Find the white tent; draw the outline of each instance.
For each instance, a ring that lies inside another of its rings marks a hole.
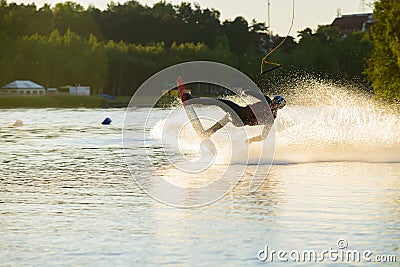
[[[7,93],[12,94],[34,95],[44,95],[45,93],[45,88],[42,86],[31,81],[27,80],[16,80],[2,87],[4,88]]]
[[[73,87],[70,87],[69,90],[69,94],[72,95],[90,95],[90,87],[86,86],[77,86]]]

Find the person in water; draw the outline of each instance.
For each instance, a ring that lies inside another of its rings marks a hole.
[[[182,77],[178,77],[177,82],[178,88],[184,92],[181,96],[181,100],[184,104],[185,101],[191,100],[191,104],[210,105],[214,105],[219,107],[227,113],[222,119],[205,131],[204,136],[207,138],[230,122],[237,127],[241,127],[247,125],[252,126],[261,125],[265,125],[261,135],[248,139],[246,143],[258,142],[263,140],[267,137],[277,115],[278,109],[282,109],[286,104],[286,100],[282,96],[276,95],[272,99],[260,92],[247,90],[239,93],[243,95],[249,95],[259,100],[253,104],[245,106],[241,106],[229,100],[223,99],[216,99],[198,98],[194,97],[189,93],[187,93],[183,83]]]

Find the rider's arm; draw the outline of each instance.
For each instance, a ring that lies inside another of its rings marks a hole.
[[[255,142],[260,142],[264,140],[268,135],[270,131],[271,127],[272,129],[272,124],[266,124],[264,127],[263,131],[262,131],[261,135],[257,136],[247,139],[247,144],[249,144]]]
[[[262,101],[266,100],[269,105],[270,103],[271,105],[272,101],[269,97],[265,95],[260,92],[251,90],[245,90],[247,91],[243,91],[244,96],[245,95],[249,95],[253,97]]]

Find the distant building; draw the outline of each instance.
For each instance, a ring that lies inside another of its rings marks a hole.
[[[27,80],[16,80],[2,87],[1,93],[2,92],[3,93],[19,95],[45,95],[46,91],[44,87],[31,81]]]
[[[174,83],[164,83],[163,86],[164,89],[161,90],[162,94],[163,95],[173,97],[178,97],[178,89],[173,87],[176,87],[176,84]],[[191,90],[189,89],[185,90],[189,93],[191,93]]]
[[[57,88],[47,88],[47,94],[53,95],[58,93],[58,92]]]
[[[82,96],[87,95],[87,96],[90,95],[90,87],[88,86],[73,86],[68,85],[60,87],[57,89],[58,93],[62,93],[72,95],[78,95]]]
[[[179,93],[178,95],[178,89],[174,88],[175,89],[167,90],[162,90],[162,95],[173,97],[178,97]],[[187,89],[186,92],[191,93],[191,90],[189,89]]]
[[[228,95],[232,94],[231,90],[230,90],[218,85],[206,83],[197,82],[195,83],[186,84],[186,90],[187,92],[197,96],[218,95]],[[163,85],[163,89],[161,90],[161,94],[166,96],[177,97],[178,95],[178,91],[175,83],[164,83]]]
[[[337,27],[342,37],[346,37],[356,32],[367,32],[369,31],[371,26],[375,23],[375,21],[372,16],[372,13],[368,13],[364,14],[357,14],[345,15],[335,18],[335,19],[331,25],[333,27]]]

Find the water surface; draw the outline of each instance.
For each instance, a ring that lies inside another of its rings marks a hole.
[[[121,134],[125,109],[53,109],[1,110],[0,203],[0,265],[13,266],[87,265],[92,266],[137,266],[163,264],[174,266],[213,266],[247,266],[268,264],[257,259],[257,252],[267,246],[275,250],[309,249],[322,250],[335,247],[338,238],[345,238],[351,249],[370,250],[377,254],[396,254],[399,261],[400,241],[400,161],[397,149],[399,145],[398,118],[384,117],[374,122],[373,115],[358,119],[342,117],[343,125],[350,125],[347,132],[339,130],[335,133],[327,122],[324,138],[316,136],[320,131],[300,125],[297,114],[311,114],[313,110],[292,107],[283,112],[277,123],[277,160],[260,189],[254,193],[249,193],[249,181],[256,166],[250,166],[242,179],[231,193],[211,205],[193,209],[179,209],[157,202],[139,188],[129,174],[124,159]],[[383,118],[390,122],[392,131],[378,137],[372,132],[361,132],[370,124],[379,123]],[[154,171],[141,168],[143,155],[137,155],[137,175],[152,178]],[[129,115],[138,117],[137,132],[142,132],[141,121],[149,109],[138,109]],[[177,173],[167,163],[160,160],[159,172],[167,176]],[[170,110],[157,110],[151,124],[154,128]],[[155,149],[159,142],[149,131],[145,136]],[[99,123],[106,117],[111,117],[113,121],[110,126],[103,126]],[[25,122],[23,127],[10,127],[17,118]],[[301,138],[299,128],[307,129],[310,139]],[[349,153],[338,153],[338,144],[341,152],[349,143],[353,144]],[[143,141],[139,136],[136,140],[131,140],[131,145],[143,146]],[[234,159],[239,169],[242,163],[240,157]],[[327,260],[321,265],[341,265]],[[354,125],[347,124],[349,120],[359,121]],[[330,116],[330,111],[326,109],[325,118]],[[216,166],[224,167],[223,162]]]

